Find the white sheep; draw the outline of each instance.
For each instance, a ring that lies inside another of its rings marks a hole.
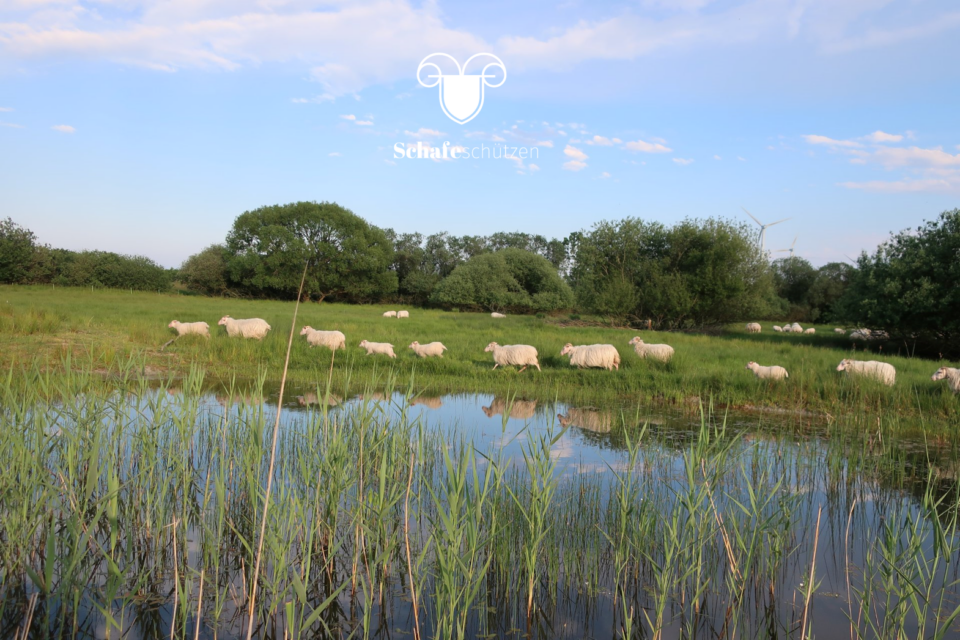
[[[393,317],[397,317],[397,312],[395,311],[387,311],[382,314],[382,317],[388,318]]]
[[[410,400],[410,405],[414,406],[419,405],[425,406],[430,409],[439,409],[443,404],[442,398],[438,397],[434,397],[416,396]]]
[[[777,325],[773,325],[772,330],[775,332],[783,332],[783,328],[781,326]]]
[[[448,349],[440,342],[433,342],[423,345],[416,341],[412,342],[408,347],[413,350],[417,356],[424,358],[434,356],[442,358],[443,356],[443,351]]]
[[[397,312],[396,316],[398,319],[403,318],[409,318],[409,312],[405,310],[402,310]]]
[[[932,375],[931,379],[934,381],[948,380],[948,384],[953,393],[960,393],[960,369],[956,368],[942,367]]]
[[[849,338],[854,341],[859,340],[870,340],[870,334],[868,329],[856,329],[850,332]]]
[[[496,312],[493,312],[490,314],[492,318],[499,319],[505,318],[507,316],[504,314]]]
[[[814,328],[809,328],[805,330],[802,332],[805,334],[811,335],[816,333],[816,329]]]
[[[502,346],[495,342],[491,342],[484,350],[486,352],[492,352],[495,363],[494,370],[499,366],[521,366],[520,372],[524,371],[528,366],[535,366],[538,371],[542,371],[538,362],[538,355],[537,351],[534,347],[527,345],[504,345]]]
[[[570,356],[570,365],[579,368],[602,368],[608,370],[619,369],[620,355],[614,346],[609,344],[600,344],[575,346],[568,342],[560,352],[560,356]]]
[[[803,329],[800,324],[795,322],[791,326],[790,324],[791,332],[794,333],[803,333]]]
[[[391,358],[397,358],[393,350],[393,345],[388,343],[384,343],[370,342],[366,340],[362,340],[358,347],[364,348],[367,352],[367,355],[378,354],[388,355]]]
[[[861,376],[877,380],[888,386],[893,386],[895,381],[896,371],[892,364],[876,361],[860,361],[848,359],[844,359],[837,367],[837,371],[845,371],[847,376],[854,375]]]
[[[306,337],[307,342],[312,346],[323,346],[332,350],[345,349],[345,335],[341,332],[336,330],[328,331],[316,330],[309,326],[304,326],[299,334]]]
[[[746,324],[746,331],[749,333],[760,333],[762,329],[761,325],[758,323],[752,322]]]
[[[494,398],[490,406],[484,407],[480,407],[487,417],[491,418],[497,415],[502,415],[506,412],[509,418],[524,420],[532,419],[535,415],[537,405],[537,401],[523,400],[516,400],[509,402],[502,398]]]
[[[755,362],[751,361],[746,365],[746,369],[753,371],[755,377],[759,379],[776,380],[782,380],[790,377],[787,370],[781,366],[774,365],[770,366],[762,366]]]
[[[638,335],[629,341],[629,344],[633,346],[636,353],[642,359],[650,358],[662,362],[668,362],[674,354],[674,348],[666,344],[646,344]]]
[[[201,322],[183,323],[177,320],[173,320],[168,324],[168,328],[172,328],[176,330],[178,334],[178,337],[186,335],[198,335],[210,338],[208,322]]]
[[[834,333],[842,335],[845,334],[845,330],[842,328],[834,328]]]
[[[610,412],[596,410],[589,408],[582,409],[570,407],[567,411],[566,415],[561,414],[557,414],[557,418],[562,427],[566,428],[570,426],[574,426],[584,430],[599,433],[609,433],[614,423],[614,415]]]
[[[242,319],[234,319],[229,316],[224,316],[218,323],[218,325],[224,326],[227,332],[229,337],[240,337],[252,339],[262,340],[271,329],[271,326],[264,320],[260,318]]]

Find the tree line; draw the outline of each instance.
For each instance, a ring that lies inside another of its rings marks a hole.
[[[165,269],[147,258],[95,251],[74,252],[40,245],[33,233],[10,220],[0,221],[0,283],[44,283],[154,290],[179,286],[193,293],[293,300],[304,275],[304,300],[362,303],[389,302],[446,308],[524,313],[568,311],[595,314],[617,324],[681,330],[750,319],[847,324],[882,329],[918,348],[949,354],[958,352],[960,294],[955,286],[960,252],[960,209],[946,212],[922,226],[895,234],[872,254],[863,253],[855,264],[832,263],[816,268],[799,256],[771,261],[757,250],[754,230],[743,223],[719,218],[689,219],[670,225],[634,218],[601,222],[560,239],[518,232],[482,236],[408,233],[378,228],[347,209],[331,202],[301,202],[257,208],[239,215],[224,240],[188,258],[178,270]]]

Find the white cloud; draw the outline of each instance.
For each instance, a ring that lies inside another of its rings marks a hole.
[[[891,134],[878,130],[864,137],[865,140],[876,143],[899,142],[903,140],[904,136],[897,134]]]
[[[347,114],[345,115],[341,115],[340,118],[351,121],[356,121],[356,116],[352,114]]]
[[[54,125],[50,129],[64,133],[73,134],[77,130],[73,126],[67,125]]]
[[[338,152],[332,152],[328,154],[328,156],[333,157],[339,157],[342,155]]]
[[[606,179],[611,177],[611,174],[607,172],[603,172],[600,174],[600,178],[602,179]]]
[[[22,129],[25,127],[22,125],[13,123],[1,122],[0,121],[0,126],[10,128]]]
[[[572,160],[567,162],[562,165],[563,169],[574,171],[579,171],[587,167],[587,164],[584,162],[576,160]]]
[[[838,148],[858,148],[863,146],[859,143],[852,140],[837,140],[821,135],[810,134],[801,136],[810,144],[821,145]]]
[[[362,126],[371,126],[375,123],[374,122],[369,120],[358,120],[357,119],[356,124]]]
[[[695,159],[676,158],[672,158],[673,162],[680,165],[685,166],[693,163]]]
[[[567,136],[568,134],[564,131],[560,130],[559,132],[558,130],[558,135],[563,136]],[[960,145],[957,146],[960,147]]]
[[[396,162],[392,160],[388,159],[385,159],[384,162],[389,165],[394,166],[396,165]]]
[[[955,180],[929,178],[925,179],[913,179],[890,181],[844,182],[839,185],[847,188],[873,192],[886,193],[947,192],[960,193],[960,176]]]
[[[627,142],[623,147],[627,150],[648,153],[667,153],[673,150],[660,142],[648,142],[638,139],[639,140]]]
[[[540,170],[539,166],[535,164],[531,164],[527,166],[531,172],[535,172]]]
[[[576,161],[581,162],[585,160],[589,157],[581,150],[577,148],[570,145],[567,145],[564,150],[564,154],[569,157]],[[582,166],[586,166],[585,164]]]
[[[611,146],[615,143],[611,139],[598,135],[594,135],[592,139],[586,140],[584,142],[589,145],[606,146]]]
[[[309,103],[310,101],[309,99],[305,98],[292,98],[291,101],[292,103],[299,104]]]
[[[923,167],[939,167],[960,166],[960,154],[953,155],[939,147],[926,149],[914,146],[909,148],[889,147],[880,147],[873,154],[873,159],[888,168],[912,166]]]
[[[14,110],[13,108],[7,107],[0,107],[0,112],[13,112]]]
[[[545,140],[543,141],[539,141],[535,142],[534,146],[539,147],[553,148],[553,142],[549,140]]]
[[[422,127],[415,132],[407,130],[404,132],[406,135],[414,138],[423,139],[446,135],[442,132],[435,130]]]
[[[737,159],[740,161],[745,162],[748,161],[744,158],[740,156],[737,156]]]
[[[713,158],[715,160],[722,160],[722,157],[718,155],[714,155]]]

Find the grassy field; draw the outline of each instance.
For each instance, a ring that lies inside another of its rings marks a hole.
[[[562,400],[583,404],[644,403],[697,407],[697,398],[728,408],[772,407],[792,411],[918,419],[947,426],[957,415],[958,401],[943,383],[931,383],[930,376],[942,363],[889,353],[867,354],[844,337],[832,334],[833,326],[818,326],[814,336],[775,334],[766,321],[761,335],[747,335],[740,324],[717,335],[665,333],[582,326],[564,317],[513,316],[497,321],[484,314],[411,309],[411,319],[399,320],[380,317],[390,307],[329,304],[302,304],[296,325],[344,331],[348,349],[337,353],[333,367],[334,385],[341,385],[347,378],[413,380],[416,388],[433,393],[461,392],[516,393],[523,397]],[[55,369],[67,353],[106,369],[135,353],[142,354],[149,374],[159,377],[182,374],[194,363],[220,379],[278,378],[281,371],[294,303],[78,289],[0,286],[0,358],[5,366],[42,360]],[[558,353],[567,341],[575,344],[612,343],[621,351],[621,371],[575,370]],[[325,384],[330,366],[330,351],[310,347],[297,335],[290,363],[290,379],[301,384]],[[493,369],[492,355],[482,350],[490,342],[531,344],[538,349],[543,372]],[[834,369],[844,357],[887,360],[897,368],[897,383],[892,389],[867,381],[849,380]],[[224,315],[265,318],[274,328],[263,342],[228,338],[216,322]],[[676,356],[668,365],[638,359],[627,342],[639,334],[649,343],[667,342],[676,348]],[[170,320],[209,322],[213,338],[185,337],[159,350],[175,334],[166,326]],[[749,360],[787,367],[790,379],[780,384],[757,381],[744,367]],[[449,348],[444,359],[419,360],[406,346],[415,339],[422,343],[439,340]],[[368,356],[357,346],[362,339],[393,343],[398,357]]]

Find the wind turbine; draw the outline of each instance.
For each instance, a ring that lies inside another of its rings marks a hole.
[[[794,248],[798,237],[797,235],[794,240],[789,249],[783,249],[775,251],[777,252],[789,252],[791,259],[794,255]]]
[[[760,228],[758,235],[758,241],[761,254],[764,252],[765,244],[765,232],[767,228],[791,219],[789,218],[782,219],[772,223],[764,224],[762,223],[748,211],[743,207],[741,207],[747,214],[752,219],[757,223]]]

